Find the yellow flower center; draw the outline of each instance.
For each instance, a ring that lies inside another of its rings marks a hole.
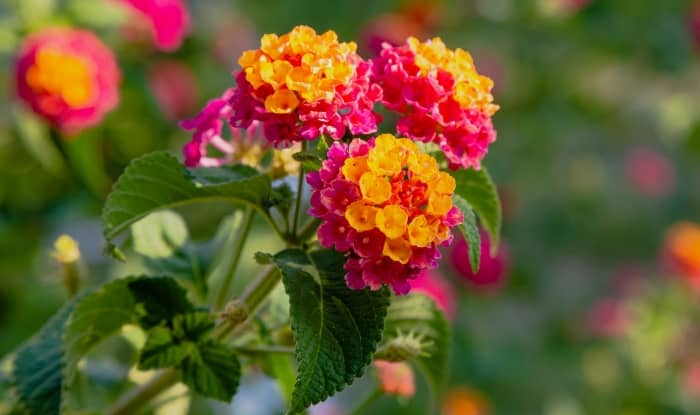
[[[45,46],[37,52],[34,63],[29,67],[25,75],[26,82],[33,91],[61,97],[65,103],[72,107],[81,107],[88,103],[93,96],[94,89],[91,68],[86,60],[78,56],[62,52]]]

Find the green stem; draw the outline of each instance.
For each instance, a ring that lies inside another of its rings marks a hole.
[[[296,200],[295,204],[293,224],[292,226],[291,235],[296,236],[300,213],[301,201],[302,196],[303,192],[304,174],[303,166],[299,166],[299,170]],[[305,151],[307,147],[306,141],[303,141],[301,151]]]
[[[243,220],[241,230],[235,244],[232,259],[229,269],[225,277],[215,304],[216,309],[219,310],[225,305],[230,288],[234,280],[245,242],[249,234],[253,221],[255,210],[249,205],[246,209]]]
[[[253,282],[249,284],[238,300],[244,303],[248,310],[248,317],[252,316],[265,299],[276,286],[281,277],[278,269],[274,265],[270,265],[263,269]],[[224,339],[242,322],[238,322],[234,324],[225,320],[216,328],[214,335],[216,339]]]
[[[297,239],[303,243],[307,241],[311,238],[318,228],[321,223],[321,220],[317,218],[311,218],[299,231]]]
[[[372,393],[352,411],[347,414],[350,415],[363,415],[370,412],[367,411],[370,406],[379,398],[384,395],[380,388],[378,388]]]
[[[146,404],[152,399],[168,388],[176,383],[178,379],[177,373],[174,369],[170,368],[159,371],[150,380],[136,388],[132,389],[124,395],[113,405],[105,411],[106,415],[132,415],[136,413],[137,409]]]

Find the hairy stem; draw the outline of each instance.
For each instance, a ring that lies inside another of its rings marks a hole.
[[[292,226],[291,235],[295,236],[297,232],[298,224],[300,215],[301,199],[303,194],[304,174],[304,170],[303,166],[300,166],[299,169],[295,207],[293,215],[293,224]],[[305,151],[307,147],[306,141],[303,141],[301,151]]]
[[[171,368],[158,371],[150,380],[136,388],[132,389],[121,397],[114,405],[107,409],[106,415],[131,415],[135,413],[137,409],[148,403],[153,398],[177,382],[178,378],[176,371]]]
[[[280,274],[278,269],[274,265],[269,265],[264,268],[251,284],[250,283],[238,299],[247,307],[249,317],[252,316],[265,299],[276,286],[280,279]],[[234,323],[224,320],[216,329],[214,335],[218,339],[225,339],[242,321]]]
[[[215,304],[215,308],[219,310],[225,305],[230,288],[233,283],[241,256],[242,251],[249,233],[252,226],[255,211],[252,207],[248,206],[245,212],[240,232],[236,241],[234,248],[231,265],[225,277]]]

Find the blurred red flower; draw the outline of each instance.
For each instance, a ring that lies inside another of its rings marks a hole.
[[[441,415],[487,415],[490,413],[488,401],[484,395],[477,391],[463,387],[457,387],[448,392],[443,401]]]
[[[488,233],[481,231],[481,245],[480,266],[477,273],[473,273],[469,260],[468,249],[468,244],[465,239],[461,237],[457,240],[451,253],[451,257],[454,267],[460,276],[464,277],[465,282],[474,287],[487,288],[496,288],[501,286],[510,268],[510,253],[508,247],[504,241],[500,242],[496,256],[491,256],[491,245]]]
[[[56,128],[68,135],[76,134],[83,129],[98,124],[106,112],[115,108],[119,101],[118,88],[121,76],[112,51],[90,32],[83,30],[67,28],[48,28],[30,35],[25,39],[19,50],[15,63],[15,86],[18,97],[29,105],[33,111],[45,119]]]
[[[677,273],[686,278],[694,288],[700,289],[700,225],[689,222],[680,222],[675,224],[667,231],[662,252],[662,260],[665,266],[675,273]]]
[[[149,86],[159,105],[164,115],[171,120],[179,120],[192,115],[198,100],[199,93],[196,80],[194,74],[186,64],[177,61],[169,60],[156,63],[149,68],[148,81]]]
[[[624,162],[624,171],[626,180],[631,187],[642,193],[651,196],[660,197],[668,194],[674,189],[676,178],[674,167],[665,155],[651,148],[643,147],[638,147],[631,150],[627,155]]]
[[[445,314],[448,320],[454,320],[457,310],[457,302],[453,288],[449,282],[435,271],[427,270],[420,273],[417,278],[410,282],[413,292],[423,293],[434,300],[438,306]]]
[[[603,337],[614,337],[622,335],[629,326],[630,321],[630,317],[622,301],[612,298],[606,298],[597,302],[588,313],[587,320],[588,327],[592,334]]]

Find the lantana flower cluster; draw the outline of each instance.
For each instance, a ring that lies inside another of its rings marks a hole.
[[[490,119],[498,108],[492,101],[490,79],[478,74],[468,53],[460,49],[450,50],[437,38],[422,44],[412,37],[402,46],[384,45],[381,54],[372,60],[363,60],[356,52],[356,44],[340,42],[334,32],[317,33],[307,26],[300,26],[281,36],[270,34],[262,36],[260,49],[245,51],[239,59],[241,70],[233,73],[237,84],[209,103],[198,116],[182,123],[183,128],[193,131],[193,139],[183,148],[187,166],[218,166],[235,162],[247,162],[245,154],[270,148],[280,149],[322,137],[331,144],[320,169],[307,174],[306,178],[312,189],[308,214],[321,220],[317,235],[320,244],[346,254],[346,283],[352,289],[392,287],[396,294],[406,294],[411,288],[411,281],[426,270],[436,267],[440,257],[439,246],[452,242],[452,229],[464,220],[461,211],[451,203],[456,184],[451,174],[441,170],[437,160],[420,149],[416,141],[437,143],[451,168],[477,168],[496,136]],[[397,127],[398,135],[382,134],[375,137],[381,117],[374,107],[380,103],[400,115]]]
[[[397,124],[398,133],[418,141],[435,143],[440,146],[451,168],[478,168],[490,145],[497,137],[490,117],[498,110],[490,91],[494,85],[491,79],[477,72],[470,54],[462,49],[450,50],[438,37],[423,43],[412,37],[402,46],[384,45],[380,54],[373,62],[373,81],[382,87],[383,93],[382,103],[389,109],[402,114]]]
[[[383,134],[370,141],[355,139],[349,144],[336,143],[328,150],[328,158],[318,172],[309,173],[307,179],[313,190],[309,213],[323,220],[318,232],[319,241],[323,246],[347,253],[346,282],[353,290],[368,287],[376,289],[389,284],[398,295],[410,291],[410,280],[416,278],[421,270],[435,267],[440,256],[437,246],[448,243],[452,240],[451,228],[461,223],[463,219],[461,212],[452,205],[452,195],[456,187],[455,179],[447,173],[439,171],[437,160],[419,150],[413,141],[388,134]]]
[[[103,116],[118,104],[118,88],[121,77],[114,55],[97,37],[90,32],[84,30],[65,28],[48,28],[28,36],[21,46],[15,65],[15,86],[18,97],[28,104],[32,110],[58,129],[67,134],[75,134],[83,129],[99,123]]]
[[[361,59],[356,52],[356,44],[340,42],[332,30],[319,35],[310,27],[298,26],[289,33],[279,37],[274,34],[264,35],[261,40],[261,48],[244,52],[238,61],[242,70],[236,74],[237,87],[232,98],[233,111],[232,120],[237,127],[246,128],[254,121],[262,122],[267,140],[278,146],[294,141],[312,140],[323,134],[338,140],[348,131],[353,135],[374,133],[380,118],[373,110],[374,104],[382,97],[379,86],[370,83],[370,63]]]

